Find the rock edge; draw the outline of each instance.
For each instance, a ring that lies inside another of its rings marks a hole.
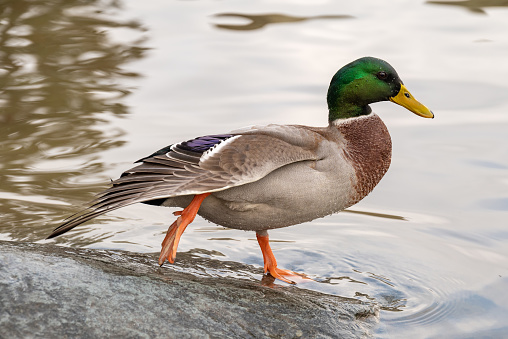
[[[134,338],[362,338],[372,337],[372,330],[378,319],[379,310],[377,306],[366,304],[361,301],[323,294],[291,286],[285,287],[276,285],[272,288],[264,286],[258,281],[217,276],[210,277],[200,273],[208,271],[233,270],[237,272],[259,270],[247,265],[208,259],[188,253],[178,253],[178,265],[158,266],[156,254],[138,254],[122,251],[109,251],[73,248],[29,243],[0,241],[0,334],[6,338],[33,338],[37,337],[84,338],[111,337]]]

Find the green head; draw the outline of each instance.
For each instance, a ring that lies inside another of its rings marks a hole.
[[[336,73],[332,79],[328,90],[327,99],[329,111],[329,121],[359,116],[368,114],[372,111],[368,104],[381,101],[392,101],[423,117],[433,118],[433,114],[430,110],[413,98],[413,97],[405,87],[393,67],[383,60],[371,57],[363,57],[352,62],[343,67]]]

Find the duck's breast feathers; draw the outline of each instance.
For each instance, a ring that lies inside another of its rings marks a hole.
[[[383,121],[376,114],[372,113],[367,116],[338,120],[332,123],[344,138],[345,142],[344,151],[345,158],[354,167],[357,180],[356,181],[355,189],[357,193],[353,201],[353,204],[364,198],[370,192],[371,192],[387,171],[390,165],[391,159],[392,145],[390,135]]]

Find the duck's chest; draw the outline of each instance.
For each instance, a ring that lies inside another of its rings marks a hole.
[[[343,153],[345,158],[353,167],[355,180],[351,200],[351,204],[358,202],[370,193],[379,182],[387,171],[390,165],[392,148],[391,138],[385,125],[382,121],[376,114],[373,113],[368,116],[354,119],[349,119],[340,123],[335,124],[340,134],[344,139]]]

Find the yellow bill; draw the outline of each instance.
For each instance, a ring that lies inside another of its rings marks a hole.
[[[402,83],[399,93],[393,97],[390,97],[390,101],[391,101],[404,107],[414,113],[422,117],[429,118],[434,118],[434,113],[425,106],[416,100],[407,89]]]

